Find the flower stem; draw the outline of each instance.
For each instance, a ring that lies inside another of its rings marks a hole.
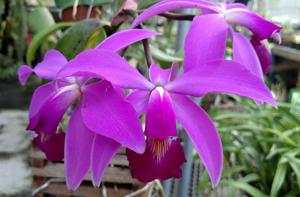
[[[161,14],[158,15],[164,17],[168,19],[177,20],[185,20],[192,21],[195,16],[196,15],[190,14],[180,14],[168,12]]]

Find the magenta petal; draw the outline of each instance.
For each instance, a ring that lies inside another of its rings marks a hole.
[[[39,102],[36,104],[32,104],[34,105],[32,111],[36,112],[34,111],[39,107],[37,106],[41,104],[37,113],[31,117],[30,123],[27,130],[33,130],[37,132],[41,132],[45,133],[50,134],[56,131],[57,127],[63,116],[66,111],[72,103],[80,94],[77,85],[71,85],[69,86],[61,87],[51,94],[47,98],[43,103],[42,100],[35,99]],[[43,95],[38,95],[41,96]]]
[[[156,4],[147,9],[135,19],[132,25],[132,27],[136,27],[137,26],[146,20],[156,15],[170,11],[182,9],[195,8],[202,9],[206,9],[214,11],[215,10],[215,6],[213,3],[203,0],[166,0],[160,2]]]
[[[170,69],[171,69],[169,79],[168,81],[172,81],[177,78],[178,73],[179,69],[179,67],[178,63],[173,63]]]
[[[184,152],[179,140],[169,141],[162,141],[151,139],[147,139],[147,143],[146,151],[142,155],[134,152],[128,149],[126,151],[127,156],[130,164],[132,176],[143,182],[149,182],[156,179],[164,180],[170,178],[174,177],[179,178],[181,177],[181,165],[186,161],[185,159]]]
[[[252,44],[257,54],[261,64],[263,73],[266,74],[270,69],[272,62],[272,56],[271,52],[267,47],[266,45],[262,43],[264,41],[259,41],[254,36],[251,40],[251,44]],[[265,42],[267,42],[266,40]]]
[[[34,138],[33,143],[38,146],[40,150],[44,152],[48,160],[53,161],[60,161],[64,159],[64,147],[65,133],[57,133],[50,135],[46,135],[42,137],[39,135],[38,137]]]
[[[152,91],[150,96],[146,114],[145,128],[145,132],[146,136],[149,136],[163,140],[171,136],[177,136],[176,123],[176,121],[172,105],[172,102],[168,92],[164,91],[162,87],[157,87],[156,89]]]
[[[123,96],[119,94],[109,82],[105,81],[102,81],[94,84],[92,84],[86,87],[83,92],[83,103],[82,112],[83,120],[86,126],[92,131],[96,133],[104,136],[114,140],[119,143],[139,153],[143,153],[145,149],[145,142],[143,133],[141,125],[138,118],[137,114],[132,106],[127,102]]]
[[[265,19],[253,12],[249,10],[241,8],[235,8],[237,9],[232,9],[227,13],[225,17],[227,21],[231,24],[235,24],[240,25],[247,28],[251,31],[253,32],[254,36],[256,36],[259,40],[263,40],[269,38],[275,33],[280,31],[282,27],[279,26]]]
[[[115,53],[110,51],[97,49],[90,49],[83,52],[78,55],[71,61],[65,66],[59,74],[59,77],[62,78],[73,75],[78,75],[94,77],[100,77],[105,79],[111,82],[115,85],[122,87],[134,88],[139,89],[153,89],[153,84],[146,80],[136,69],[126,62],[126,60]]]
[[[108,165],[110,161],[117,152],[121,145],[115,141],[100,135],[95,135],[95,137],[93,143],[91,155],[91,161],[92,179],[94,186],[100,186],[102,176],[103,176],[104,171]]]
[[[125,31],[118,32],[112,35],[100,43],[96,48],[97,49],[103,49],[110,50],[116,52],[134,43],[153,36],[157,35],[158,33],[155,32],[150,30],[140,29],[131,29],[127,30],[123,30]]]
[[[210,177],[213,186],[216,186],[220,180],[222,172],[223,162],[223,154],[221,140],[219,135],[212,121],[205,111],[188,98],[183,96],[172,94],[172,98],[174,102],[174,109],[176,116],[186,131],[193,143]]]
[[[49,50],[45,55],[43,61],[36,65],[33,70],[34,70],[35,74],[40,77],[43,78],[50,80],[54,80],[56,77],[56,75],[61,68],[68,62],[64,56],[64,55],[59,52],[59,51],[52,49],[54,50]]]
[[[32,73],[33,72],[32,68],[26,65],[21,65],[20,67],[19,65],[18,72],[18,76],[20,84],[23,86],[27,83],[26,82]]]
[[[207,93],[224,93],[235,94],[248,97],[257,101],[260,101],[268,103],[276,107],[276,103],[270,91],[261,79],[256,76],[243,66],[233,61],[223,60],[206,63],[197,69],[193,69],[179,77],[165,86],[165,89],[171,92],[190,95],[193,96],[201,96]]]
[[[129,101],[134,108],[138,115],[139,116],[146,112],[149,98],[150,94],[150,92],[149,91],[137,90],[135,91],[134,91],[127,96],[127,100]]]
[[[67,185],[70,189],[75,190],[77,189],[87,173],[90,168],[91,158],[90,160],[91,154],[92,146],[95,134],[86,128],[86,127],[82,121],[82,118],[80,110],[80,104],[74,110],[71,116],[68,126],[66,135],[65,148],[65,157],[64,161],[65,165],[65,174]]]
[[[248,69],[255,75],[263,80],[263,76],[262,69],[261,65],[255,50],[250,42],[243,34],[232,31],[231,33],[233,42],[233,47],[232,45],[233,51],[233,60],[243,65]]]
[[[29,127],[35,127],[38,123],[38,113],[41,108],[50,95],[54,93],[56,90],[55,84],[54,82],[50,82],[39,87],[35,90],[31,99],[30,105],[29,108]]]
[[[189,31],[186,37],[184,47],[184,62],[183,67],[185,72],[191,69],[191,68],[198,67],[205,63],[209,61],[220,59],[224,59],[225,54],[227,34],[229,26],[222,16],[218,14],[211,14],[195,17],[193,21]]]

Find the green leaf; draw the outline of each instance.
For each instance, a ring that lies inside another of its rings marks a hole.
[[[28,65],[31,65],[37,50],[41,44],[43,42],[44,42],[47,37],[52,34],[58,30],[66,28],[71,26],[75,24],[72,22],[60,22],[62,23],[57,23],[49,28],[42,31],[35,35],[32,40],[28,48],[26,56],[26,60]]]
[[[94,32],[92,34],[89,38],[86,45],[86,49],[90,48],[94,48],[102,41],[106,38],[106,33],[104,29],[105,28],[100,27],[102,28],[99,28]]]
[[[94,39],[90,37],[97,31],[98,31],[100,26],[101,26],[101,22],[99,20],[93,19],[87,19],[89,20],[84,20],[78,23],[71,28],[67,30],[62,38],[60,39],[55,48],[64,54],[67,59],[71,59],[85,49],[86,49],[87,45],[91,46],[95,44],[92,44],[90,38],[93,40]],[[100,39],[103,38],[103,35],[99,35]],[[88,44],[89,40],[91,42]],[[102,30],[100,33],[103,32]]]
[[[272,185],[271,190],[271,196],[278,196],[279,191],[285,179],[286,174],[287,170],[287,164],[285,163],[281,163],[277,166],[277,170],[276,170]]]
[[[269,196],[265,194],[256,188],[247,183],[243,182],[235,181],[230,181],[229,183],[232,187],[236,187],[238,189],[248,193],[249,194],[255,197],[264,197]]]
[[[154,57],[158,60],[168,62],[182,62],[183,60],[183,58],[172,56],[168,54],[167,54],[159,49],[153,46],[149,46],[151,47],[151,51]]]

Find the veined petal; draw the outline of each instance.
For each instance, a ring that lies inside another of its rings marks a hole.
[[[163,140],[171,136],[177,136],[176,123],[176,121],[172,105],[172,102],[170,97],[167,91],[165,91],[162,87],[158,87],[152,91],[150,96],[146,114],[145,128],[145,132],[146,136],[149,136]]]
[[[148,91],[139,90],[135,90],[127,96],[127,99],[131,104],[134,108],[138,115],[139,116],[146,112],[149,98],[150,94],[150,92]]]
[[[247,9],[239,8],[235,8],[227,11],[227,14],[225,15],[226,21],[230,23],[231,24],[235,24],[240,25],[247,28],[251,31],[253,32],[254,36],[261,40],[267,39],[271,37],[274,33],[278,32],[283,28],[265,19],[253,12]]]
[[[263,74],[266,74],[270,69],[272,62],[272,55],[270,50],[267,46],[267,40],[259,41],[254,36],[251,40],[251,43],[253,46],[260,61],[262,68]]]
[[[91,157],[91,161],[92,179],[94,186],[100,186],[102,176],[103,176],[104,171],[108,165],[110,161],[117,152],[121,145],[115,141],[100,135],[95,134],[95,135],[92,148]]]
[[[166,84],[169,80],[170,76],[170,69],[163,69],[158,66],[159,65],[153,64],[152,64],[149,69],[149,77],[152,83],[154,83],[156,85],[162,85]]]
[[[216,6],[212,3],[207,1],[201,0],[166,0],[160,2],[156,4],[147,9],[135,19],[132,25],[133,28],[137,26],[146,20],[156,15],[170,11],[182,9],[194,8],[203,9],[208,9],[214,11]]]
[[[192,69],[191,71],[187,72],[180,77],[166,85],[165,88],[167,91],[176,93],[185,94],[193,96],[201,96],[207,93],[223,93],[236,94],[241,96],[245,96],[257,101],[265,102],[271,104],[272,106],[276,106],[276,103],[270,91],[261,79],[256,76],[243,66],[233,61],[224,60],[215,61],[209,62],[196,69]]]
[[[233,44],[232,49],[233,47],[233,59],[234,61],[239,63],[244,66],[248,69],[255,75],[263,80],[263,76],[262,69],[260,62],[256,53],[252,45],[248,39],[242,34],[237,32],[231,31],[231,33]]]
[[[205,111],[198,106],[192,101],[188,98],[180,95],[172,94],[171,96],[174,102],[174,109],[176,116],[179,121],[183,126],[193,143],[210,177],[213,186],[216,186],[220,180],[222,172],[223,162],[223,152],[222,147],[221,140],[215,127],[212,121]]]
[[[60,133],[56,133],[51,135],[45,135],[41,134],[35,138],[34,137],[33,143],[38,146],[41,151],[43,151],[47,158],[47,160],[54,161],[60,161],[64,159],[64,149],[65,133],[61,132]]]
[[[118,32],[112,35],[100,43],[96,48],[97,49],[101,49],[110,50],[116,52],[134,43],[153,36],[157,35],[158,33],[154,31],[143,29],[128,29],[130,30],[126,30],[119,32]]]
[[[26,65],[22,65],[18,67],[18,78],[21,85],[24,86],[26,83],[28,79],[32,73],[33,72],[32,68]]]
[[[84,123],[89,129],[96,133],[104,136],[114,140],[119,143],[139,153],[143,153],[145,149],[145,141],[141,125],[138,118],[137,114],[132,106],[127,102],[123,96],[119,94],[109,82],[105,81],[102,81],[97,83],[89,85],[83,91],[83,106],[81,111]]]
[[[39,99],[43,94],[38,95],[39,98],[36,98],[37,102],[36,104],[32,104],[32,108],[33,114],[30,118],[30,122],[27,129],[29,130],[33,130],[37,132],[42,132],[48,134],[55,132],[59,123],[63,116],[66,111],[75,99],[80,95],[80,91],[76,85],[71,85],[63,87],[58,89],[50,95],[48,96],[46,100]],[[36,110],[39,109],[36,114]],[[46,88],[45,91],[46,93]]]
[[[65,157],[64,161],[65,165],[65,174],[67,185],[70,189],[75,190],[77,189],[87,173],[90,168],[91,158],[90,160],[91,154],[92,146],[95,134],[88,129],[84,124],[82,120],[82,116],[80,111],[81,105],[80,107],[80,103],[74,110],[71,116],[68,126],[66,135],[65,148]]]
[[[195,17],[190,28],[185,40],[184,47],[184,62],[183,67],[185,72],[193,68],[197,67],[201,67],[202,64],[210,61],[220,59],[224,59],[225,54],[227,34],[229,27],[227,23],[221,15],[217,14],[211,14],[205,15]]]
[[[181,165],[186,161],[185,159],[184,152],[179,140],[174,140],[168,139],[163,141],[157,140],[159,139],[147,138],[147,146],[145,152],[142,154],[138,154],[128,149],[127,148],[126,152],[131,168],[131,172],[133,177],[143,182],[149,182],[156,179],[164,180],[172,177],[181,178]]]
[[[86,50],[78,55],[71,61],[67,64],[66,64],[62,70],[58,75],[61,79],[68,76],[83,76],[98,77],[103,78],[113,83],[114,85],[126,88],[141,89],[151,89],[155,86],[144,78],[136,69],[126,62],[126,60],[121,57],[117,54],[111,51],[96,49],[90,49]]]

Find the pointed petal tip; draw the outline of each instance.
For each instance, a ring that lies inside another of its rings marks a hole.
[[[272,33],[271,38],[272,38],[278,43],[276,44],[281,44],[282,43],[282,39],[280,33],[278,31],[274,31],[276,32]]]
[[[32,68],[26,65],[21,65],[20,67],[19,65],[18,72],[18,77],[19,81],[22,86],[26,86],[25,85],[28,79],[32,73],[33,72]]]

